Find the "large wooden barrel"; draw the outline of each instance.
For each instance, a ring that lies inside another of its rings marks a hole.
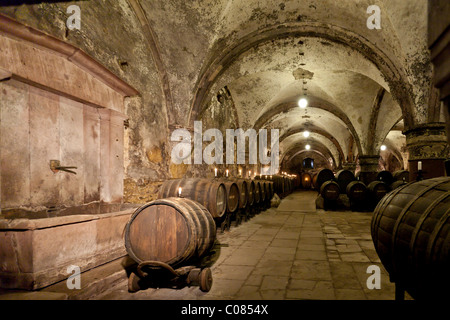
[[[337,172],[335,177],[338,184],[342,193],[345,193],[347,189],[348,184],[351,182],[356,180],[355,176],[352,171],[346,170],[341,170]]]
[[[354,180],[347,185],[346,192],[346,193],[348,197],[351,201],[360,203],[366,200],[367,198],[367,188],[365,184],[363,182]]]
[[[393,174],[389,171],[385,170],[378,172],[376,178],[377,181],[381,181],[383,182],[388,186],[390,186],[394,180]]]
[[[261,192],[260,194],[260,201],[263,202],[266,200],[267,193],[266,186],[264,180],[258,180],[258,185],[259,183]]]
[[[394,190],[401,186],[402,186],[408,183],[408,182],[401,180],[397,180],[399,181],[394,181],[390,186],[390,190]]]
[[[311,189],[312,179],[311,175],[308,173],[302,173],[301,178],[301,185],[303,189]]]
[[[226,211],[230,213],[233,213],[238,209],[239,205],[240,194],[239,189],[235,181],[227,179],[217,179],[224,184],[226,191],[227,207]]]
[[[198,202],[207,208],[208,210],[214,218],[221,218],[225,213],[227,208],[226,189],[222,182],[215,180],[194,178],[190,179],[174,179],[165,181],[161,187],[159,193],[159,198],[178,197],[178,190],[180,186],[182,189],[182,197],[191,199]]]
[[[325,169],[321,169],[317,174],[315,178],[316,180],[314,184],[316,189],[318,190],[322,190],[321,189],[322,184],[328,181],[334,180],[335,177],[332,171],[329,169],[323,168]]]
[[[390,192],[388,185],[382,181],[372,181],[368,186],[369,194],[372,200],[376,202],[380,201],[386,194]]]
[[[272,199],[275,193],[274,189],[274,185],[273,181],[269,181],[271,195],[270,198]]]
[[[264,180],[264,183],[266,192],[265,201],[269,201],[271,200],[273,195],[272,193],[271,186],[271,182],[267,180]]]
[[[259,204],[261,201],[261,188],[260,184],[258,180],[253,180],[255,188],[254,195],[254,204]]]
[[[275,189],[277,194],[281,197],[284,196],[285,192],[285,190],[284,177],[280,175],[275,175],[277,176],[273,176],[274,180],[274,184],[276,185]]]
[[[126,226],[125,233],[125,247],[130,257],[138,263],[146,261],[158,261],[166,263],[174,267],[187,263],[190,259],[197,259],[205,255],[213,246],[216,236],[216,226],[214,220],[206,208],[199,203],[187,198],[179,198],[171,197],[169,198],[156,200],[139,207],[132,215]]]
[[[403,185],[390,193],[375,208],[371,224],[371,234],[378,256],[394,282],[405,289],[415,299],[448,299],[448,290],[450,282],[450,177],[439,177]]]
[[[254,204],[255,200],[255,185],[254,181],[250,180],[246,180],[248,188],[248,206],[252,206]]]
[[[244,208],[248,205],[249,201],[249,188],[245,179],[235,179],[234,181],[236,184],[239,190],[240,197],[239,200],[239,208]]]
[[[293,180],[290,178],[286,177],[284,178],[285,184],[285,194],[288,194],[292,192],[293,188]]]
[[[409,182],[410,178],[409,177],[409,171],[407,170],[398,170],[393,173],[393,177],[395,181],[402,181]]]
[[[334,181],[329,180],[323,183],[320,189],[320,193],[322,197],[326,200],[330,201],[334,201],[338,199],[340,194],[340,189],[338,184]]]

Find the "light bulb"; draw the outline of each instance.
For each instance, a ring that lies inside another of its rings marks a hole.
[[[305,148],[306,150],[310,150],[311,146],[310,148],[310,145],[306,145]]]
[[[304,130],[303,135],[305,138],[309,137],[310,133],[309,131],[305,131]]]
[[[388,148],[384,145],[383,145],[380,147],[381,151],[384,151]]]
[[[298,102],[299,107],[303,109],[307,107],[308,103],[308,102],[305,98],[301,98]]]

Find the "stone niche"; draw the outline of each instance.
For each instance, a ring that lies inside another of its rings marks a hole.
[[[123,209],[124,147],[124,97],[137,95],[138,92],[80,50],[64,42],[23,25],[0,14],[0,117],[1,155],[0,178],[1,182],[0,241],[0,287],[36,289],[67,278],[66,269],[71,264],[79,266],[82,271],[125,255],[121,233],[131,212]],[[61,166],[76,167],[75,173],[51,170],[50,160],[58,160]]]

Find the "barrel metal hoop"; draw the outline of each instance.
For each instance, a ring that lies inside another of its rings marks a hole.
[[[433,209],[446,198],[450,196],[449,192],[444,193],[444,194],[437,198],[432,202],[424,213],[422,213],[418,221],[411,237],[409,249],[410,255],[409,254],[409,259],[410,263],[413,263],[413,252],[419,231],[421,230],[423,224]]]
[[[450,216],[450,207],[443,215],[436,225],[432,233],[429,238],[428,244],[426,252],[426,261],[429,263],[432,257],[432,249],[433,251],[435,245],[436,239],[441,230]]]
[[[415,195],[411,201],[406,205],[397,217],[393,230],[391,240],[392,238],[391,257],[395,257],[396,245],[396,239],[398,230],[401,223],[404,217],[409,210],[412,205],[414,204],[417,199],[437,186],[441,184],[443,184],[447,182],[447,180],[441,181],[443,180],[439,180],[439,181],[432,184],[428,186]],[[392,262],[394,269],[395,271],[396,269],[396,265],[395,260],[394,258]]]

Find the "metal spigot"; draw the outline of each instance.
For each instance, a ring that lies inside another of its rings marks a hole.
[[[68,169],[77,169],[77,167],[73,166],[61,166],[59,160],[50,160],[50,169],[55,173],[57,173],[59,171],[63,171],[71,173],[76,174],[76,172]]]

